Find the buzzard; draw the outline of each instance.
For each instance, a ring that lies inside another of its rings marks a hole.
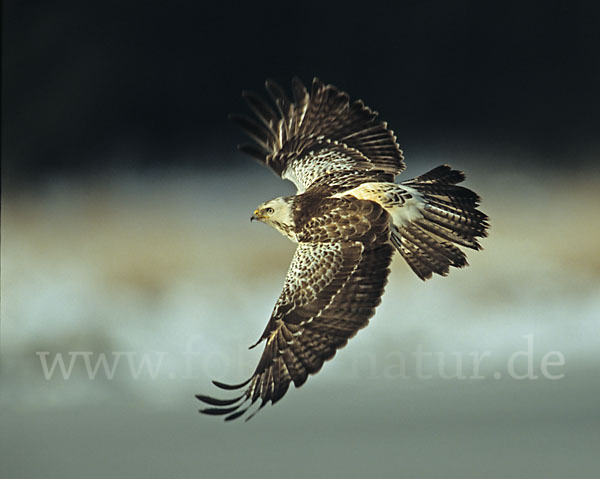
[[[486,236],[488,217],[477,209],[480,199],[472,190],[456,185],[466,179],[463,173],[444,164],[416,178],[397,184],[393,179],[405,169],[403,156],[393,132],[361,101],[349,102],[349,95],[314,78],[310,93],[297,78],[292,81],[293,102],[273,80],[265,83],[276,109],[252,93],[244,92],[243,96],[256,117],[231,116],[256,143],[240,145],[240,149],[297,186],[297,195],[272,199],[258,206],[250,219],[267,223],[297,244],[283,287],[267,326],[254,347],[265,340],[263,353],[252,376],[240,384],[231,385],[213,381],[216,386],[225,390],[246,389],[237,397],[225,400],[198,394],[197,399],[212,406],[199,411],[211,415],[225,415],[226,421],[238,418],[260,399],[260,404],[246,419],[250,418],[269,402],[273,404],[282,398],[292,382],[298,388],[356,334],[372,317],[384,291],[393,254],[397,250],[418,277],[425,281],[434,274],[446,276],[450,268],[467,266],[465,254],[458,246],[480,250],[477,238]]]

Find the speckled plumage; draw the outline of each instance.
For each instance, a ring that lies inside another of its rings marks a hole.
[[[461,267],[467,265],[465,255],[456,245],[479,249],[478,237],[486,236],[487,216],[477,209],[479,197],[470,190],[455,185],[465,179],[463,174],[444,165],[416,178],[397,184],[393,180],[404,168],[404,160],[393,133],[362,101],[350,102],[347,94],[314,79],[310,95],[298,79],[292,81],[294,101],[290,101],[280,87],[270,80],[265,84],[278,110],[248,91],[243,95],[258,120],[238,115],[233,117],[256,143],[239,146],[284,179],[292,181],[298,189],[297,195],[268,201],[256,209],[254,218],[267,223],[298,244],[280,295],[265,330],[253,347],[265,340],[263,353],[253,374],[247,381],[237,385],[215,384],[223,389],[246,388],[241,396],[226,401],[198,394],[198,399],[213,406],[200,411],[212,415],[226,415],[226,421],[239,417],[260,399],[258,410],[269,402],[275,403],[286,393],[291,382],[299,387],[360,329],[368,324],[381,300],[394,250],[398,250],[411,268],[423,280],[434,274],[447,275],[450,266]]]

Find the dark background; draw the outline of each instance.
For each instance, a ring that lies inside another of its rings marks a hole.
[[[457,148],[472,147],[525,154],[532,164],[580,166],[597,156],[599,123],[598,107],[600,76],[598,2],[506,2],[428,1],[330,4],[326,2],[137,2],[124,0],[117,2],[3,1],[2,152],[4,178],[13,184],[63,175],[96,173],[115,169],[219,166],[219,156],[229,155],[242,136],[226,119],[227,113],[246,109],[239,94],[243,88],[261,91],[265,77],[271,77],[288,87],[292,75],[297,75],[308,84],[314,75],[349,92],[352,98],[362,98],[390,123],[407,155],[420,148]]]

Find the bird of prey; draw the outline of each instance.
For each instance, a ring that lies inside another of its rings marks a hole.
[[[258,206],[250,219],[268,224],[297,244],[281,293],[266,327],[255,346],[264,341],[264,350],[256,368],[248,380],[235,385],[212,381],[217,386],[225,390],[244,389],[240,396],[228,400],[198,394],[198,399],[212,406],[199,411],[211,415],[225,415],[226,421],[238,418],[260,399],[260,403],[247,420],[268,403],[274,404],[283,397],[292,381],[298,388],[368,323],[380,303],[394,252],[398,251],[417,276],[425,281],[434,274],[446,276],[450,268],[467,266],[465,254],[458,246],[479,250],[478,237],[486,236],[488,217],[477,209],[480,199],[472,190],[456,185],[466,179],[463,173],[444,164],[416,178],[399,183],[393,181],[404,169],[404,159],[393,132],[361,100],[350,102],[349,95],[314,78],[310,93],[296,77],[292,82],[293,102],[273,80],[265,83],[275,107],[251,93],[244,91],[243,96],[256,118],[237,115],[231,116],[255,142],[238,147],[297,187],[297,195],[272,199]]]

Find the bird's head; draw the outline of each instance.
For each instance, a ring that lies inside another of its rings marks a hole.
[[[292,203],[293,197],[279,197],[263,203],[256,208],[250,219],[252,221],[256,220],[266,223],[287,235],[289,229],[293,226]]]

